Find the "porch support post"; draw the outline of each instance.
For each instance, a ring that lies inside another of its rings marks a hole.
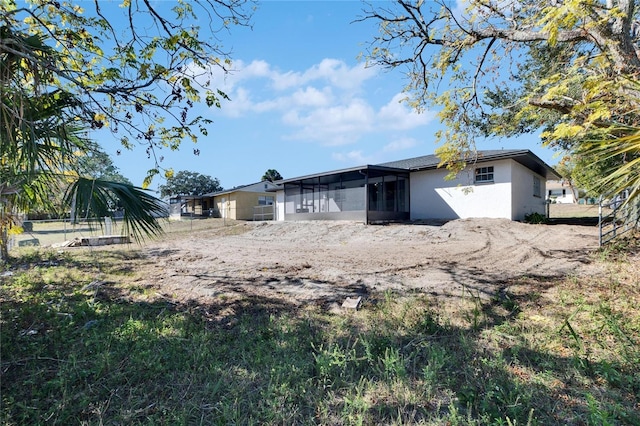
[[[365,183],[364,187],[365,189],[364,193],[365,199],[365,224],[368,225],[369,223],[369,202],[368,189],[369,191],[368,184],[368,170],[364,172],[360,172],[363,173],[365,177]]]

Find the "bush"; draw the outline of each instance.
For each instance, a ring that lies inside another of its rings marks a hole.
[[[524,220],[525,223],[536,224],[540,224],[547,223],[547,218],[545,215],[535,212],[536,213],[532,213],[525,215]]]

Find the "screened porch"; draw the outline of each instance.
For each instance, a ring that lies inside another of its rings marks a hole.
[[[375,166],[362,167],[286,180],[282,183],[284,187],[285,220],[354,220],[369,223],[383,221],[401,221],[409,219],[409,174],[407,170]]]

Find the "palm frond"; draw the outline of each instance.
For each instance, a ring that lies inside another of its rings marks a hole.
[[[158,219],[167,217],[167,207],[162,201],[152,195],[146,190],[128,184],[80,177],[70,186],[65,196],[65,201],[71,205],[71,212],[74,219],[102,218],[113,216],[115,206],[119,206],[124,210],[123,231],[124,235],[132,235],[137,242],[143,241],[145,237],[155,237],[161,235],[163,231]]]
[[[602,170],[600,178],[596,180],[595,184],[604,195],[616,195],[628,190],[629,192],[626,202],[637,200],[640,195],[640,128],[624,127],[626,134],[617,138],[596,140],[584,143],[578,153],[590,159],[595,166],[600,165]]]

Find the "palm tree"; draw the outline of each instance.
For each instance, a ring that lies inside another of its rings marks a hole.
[[[135,240],[160,234],[162,230],[156,218],[164,212],[165,208],[163,203],[140,188],[127,184],[90,179],[77,175],[74,171],[77,160],[76,154],[86,152],[91,146],[83,135],[84,129],[80,126],[69,124],[75,122],[74,110],[78,105],[77,100],[70,94],[61,90],[48,91],[47,81],[51,78],[50,71],[42,67],[43,63],[57,64],[57,53],[44,43],[44,38],[37,36],[24,36],[14,33],[3,27],[0,32],[3,39],[0,45],[0,262],[8,259],[8,230],[17,223],[17,211],[26,211],[35,206],[51,206],[50,193],[59,191],[62,181],[71,182],[66,198],[72,209],[72,217],[102,217],[108,213],[106,207],[118,202],[125,210],[123,231],[134,234]]]
[[[584,143],[578,153],[584,163],[588,164],[591,169],[598,175],[592,179],[593,192],[613,196],[628,191],[626,203],[637,202],[640,198],[640,127],[632,126],[621,126],[616,129],[616,137],[596,139]]]

